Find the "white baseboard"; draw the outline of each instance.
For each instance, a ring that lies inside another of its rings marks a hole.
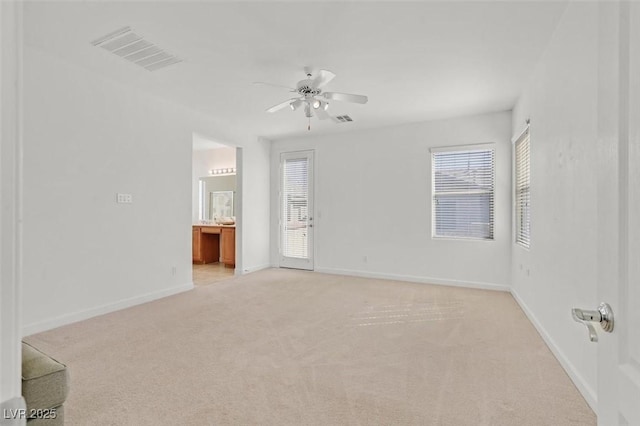
[[[19,396],[5,401],[0,402],[0,426],[21,426],[26,425],[26,403],[23,397]]]
[[[454,280],[448,279],[407,275],[381,273],[365,271],[328,268],[315,268],[315,272],[339,275],[343,275],[370,278],[393,280],[440,285],[452,286],[479,289],[491,290],[509,292],[511,288],[506,285],[491,283],[471,281]]]
[[[597,399],[596,392],[587,383],[575,367],[569,360],[543,326],[525,302],[521,299],[516,290],[512,288],[511,293],[514,298],[525,314],[536,329],[554,355],[566,372],[593,411],[597,414]]]
[[[174,287],[153,292],[110,303],[92,308],[60,316],[50,319],[30,324],[23,327],[23,336],[27,336],[90,318],[155,300],[190,290],[194,288],[193,281],[189,283]]]
[[[245,269],[241,271],[237,269],[236,270],[236,275],[241,275],[254,272],[261,270],[270,268],[274,267],[271,263],[266,263],[256,266],[244,268]]]

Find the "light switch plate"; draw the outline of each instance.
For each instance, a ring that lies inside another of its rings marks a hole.
[[[117,193],[117,203],[130,204],[132,203],[132,194]]]

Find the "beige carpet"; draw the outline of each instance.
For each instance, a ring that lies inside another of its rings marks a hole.
[[[72,390],[65,406],[68,425],[485,425],[531,426],[596,425],[595,416],[510,295],[506,293],[272,269],[222,281],[182,294],[35,335],[26,340],[69,365]]]

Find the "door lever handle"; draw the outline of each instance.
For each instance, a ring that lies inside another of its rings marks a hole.
[[[598,337],[596,331],[590,321],[600,322],[600,316],[599,312],[595,311],[588,311],[576,308],[572,308],[572,316],[574,320],[585,325],[588,329],[590,341],[593,342],[598,342]]]
[[[605,332],[612,332],[614,325],[613,313],[611,307],[606,303],[601,303],[596,310],[585,310],[577,308],[572,308],[572,316],[575,321],[584,324],[588,329],[590,341],[597,342],[598,338],[597,334],[592,322],[598,322]]]

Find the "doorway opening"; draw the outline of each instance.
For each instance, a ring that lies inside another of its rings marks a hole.
[[[237,159],[237,148],[229,144],[219,142],[194,132],[193,137],[192,173],[192,273],[194,285],[199,286],[211,284],[234,276],[237,262],[236,219],[239,215],[239,192]]]

